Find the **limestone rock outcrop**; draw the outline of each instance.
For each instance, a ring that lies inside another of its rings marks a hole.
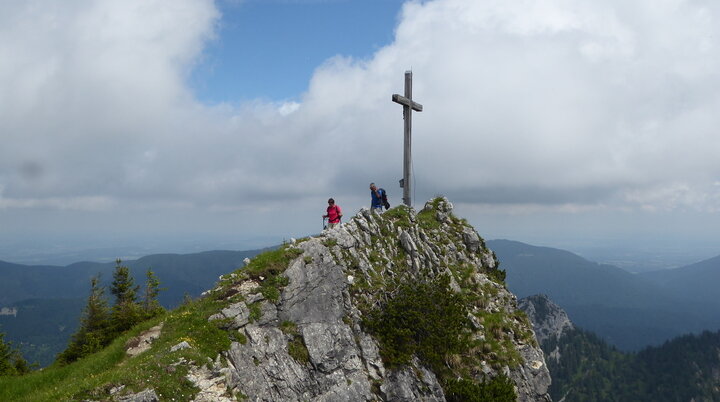
[[[207,296],[226,300],[225,306],[207,319],[236,334],[237,341],[217,359],[215,370],[193,371],[193,383],[209,382],[217,389],[227,388],[228,394],[259,401],[363,401],[382,400],[405,401],[446,401],[443,381],[447,381],[447,372],[462,372],[471,382],[480,383],[502,376],[510,379],[519,401],[547,401],[550,377],[528,320],[517,308],[516,298],[504,286],[496,258],[473,228],[452,214],[452,205],[447,199],[439,198],[427,203],[421,212],[401,206],[380,214],[363,209],[347,223],[314,237],[297,240],[281,248],[291,255],[286,267],[269,271],[253,270],[254,261],[248,261],[247,269],[226,276],[217,288],[207,292]],[[388,367],[383,358],[382,344],[366,327],[364,319],[372,309],[380,308],[391,299],[401,283],[431,280],[442,276],[449,277],[449,288],[467,299],[467,334],[473,345],[462,355],[448,356],[445,377],[439,376],[417,355],[400,367]]]
[[[556,341],[560,339],[565,332],[575,329],[567,314],[563,309],[553,302],[545,295],[534,295],[521,299],[518,303],[518,307],[525,312],[532,323],[538,342],[542,345],[546,345],[552,340]],[[560,353],[557,344],[553,350],[548,352],[548,357],[558,362],[560,358]]]
[[[552,301],[545,295],[534,295],[519,300],[518,307],[526,313],[533,325],[538,342],[542,344],[547,340],[551,338],[559,339],[563,333],[575,328],[565,311]]]

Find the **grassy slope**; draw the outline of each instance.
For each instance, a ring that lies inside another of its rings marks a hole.
[[[0,377],[0,401],[39,401],[62,400],[105,399],[110,398],[110,390],[121,384],[126,385],[121,394],[138,392],[152,387],[162,400],[191,400],[199,390],[186,379],[189,364],[177,364],[182,358],[198,367],[216,359],[220,352],[228,350],[232,341],[244,342],[243,336],[234,331],[221,330],[222,320],[208,322],[208,317],[216,313],[230,303],[243,299],[230,289],[241,279],[262,276],[266,278],[259,290],[270,300],[279,295],[279,288],[287,284],[277,279],[277,274],[285,269],[291,259],[298,256],[300,251],[289,246],[284,246],[257,256],[249,265],[223,277],[211,296],[192,301],[164,314],[136,326],[103,350],[66,366],[55,365],[22,377]],[[135,357],[127,357],[125,350],[127,341],[161,322],[163,326],[160,337],[152,343],[151,349]],[[183,341],[189,342],[191,348],[170,352],[171,348]]]
[[[230,344],[228,333],[207,322],[207,317],[218,309],[220,303],[212,299],[203,299],[186,304],[171,312],[138,325],[102,351],[63,367],[55,366],[20,377],[10,377],[0,378],[0,401],[39,401],[107,398],[112,388],[119,384],[127,384],[126,391],[138,392],[151,386],[162,399],[188,400],[198,391],[185,378],[188,369],[183,365],[172,366],[181,358],[204,365],[208,358],[214,359],[220,351],[228,349]],[[125,352],[125,344],[131,338],[161,322],[164,324],[160,338],[153,343],[151,350],[134,357],[128,357]],[[170,353],[170,347],[186,340],[192,347]]]

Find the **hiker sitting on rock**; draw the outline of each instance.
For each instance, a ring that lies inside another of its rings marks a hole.
[[[371,211],[377,211],[378,213],[382,213],[384,205],[384,201],[385,190],[376,188],[375,183],[370,183],[371,197]]]
[[[340,207],[336,205],[334,199],[330,198],[328,201],[327,214],[322,217],[324,218],[328,218],[328,229],[331,229],[335,227],[340,223],[342,216],[342,211]]]

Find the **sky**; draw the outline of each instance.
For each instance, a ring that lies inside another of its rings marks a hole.
[[[391,101],[391,94],[402,93],[405,70],[413,70],[413,98],[425,108],[413,116],[414,208],[437,195],[448,196],[458,215],[467,218],[485,239],[504,238],[582,251],[609,248],[692,254],[692,259],[720,254],[720,135],[720,3],[709,0],[427,0],[248,0],[0,1],[0,260],[28,262],[35,256],[94,249],[186,252],[217,248],[253,248],[319,232],[327,198],[333,197],[349,217],[368,204],[370,181],[387,190],[392,206],[402,202],[402,108]]]

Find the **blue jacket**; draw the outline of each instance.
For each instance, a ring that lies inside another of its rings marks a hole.
[[[382,194],[383,196],[385,192],[384,189],[378,189],[377,191],[380,195],[380,197],[377,196],[374,191],[371,190],[371,207],[374,208],[380,208],[384,206],[382,199]]]

